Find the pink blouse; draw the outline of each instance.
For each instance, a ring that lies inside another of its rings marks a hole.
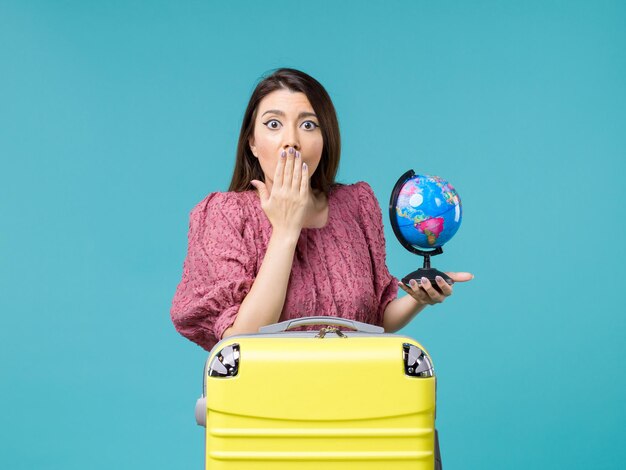
[[[396,278],[389,274],[385,259],[385,245],[381,209],[370,186],[363,181],[352,185],[334,185],[329,195],[328,224],[322,228],[302,228],[294,255],[285,302],[279,321],[307,316],[322,315],[343,317],[382,326],[384,310],[389,302],[396,298],[398,289]],[[242,302],[249,291],[262,264],[273,228],[261,207],[259,198],[254,191],[211,193],[191,211],[188,240],[188,252],[184,263],[182,279],[175,293],[171,310],[172,322],[181,334],[208,350],[220,340],[225,330],[232,325]]]

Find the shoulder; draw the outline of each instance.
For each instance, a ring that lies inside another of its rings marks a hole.
[[[229,191],[227,192],[214,192],[207,195],[204,199],[194,206],[190,213],[190,223],[203,225],[209,222],[212,225],[234,224],[238,225],[236,221],[242,221],[244,218],[243,208],[249,203],[247,192],[239,192]]]
[[[372,188],[366,181],[360,181],[355,183],[346,185],[343,184],[337,185],[333,188],[336,198],[344,202],[356,204],[361,207],[364,206],[369,209],[373,206],[379,206],[378,201]]]

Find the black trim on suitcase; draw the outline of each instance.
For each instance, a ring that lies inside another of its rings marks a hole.
[[[438,431],[436,429],[435,431],[435,462],[434,469],[437,470],[442,470],[442,464],[440,450],[438,435]]]

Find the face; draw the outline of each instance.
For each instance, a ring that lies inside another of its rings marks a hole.
[[[281,89],[273,92],[264,97],[259,104],[255,120],[253,136],[248,142],[254,156],[258,159],[265,176],[266,184],[272,185],[276,166],[282,150],[288,151],[290,146],[301,152],[301,159],[308,165],[310,177],[314,173],[319,164],[323,148],[323,138],[319,125],[319,121],[308,99],[304,93]]]

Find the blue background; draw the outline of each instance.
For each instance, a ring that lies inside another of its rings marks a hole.
[[[457,188],[464,205],[464,224],[434,264],[441,269],[473,271],[476,280],[456,287],[454,297],[422,313],[403,331],[423,342],[435,359],[439,379],[438,420],[446,469],[621,469],[626,458],[624,389],[625,321],[621,289],[624,246],[626,127],[626,7],[619,1],[437,2],[428,1],[348,2],[157,2],[1,1],[0,6],[0,286],[0,396],[0,467],[8,469],[200,469],[203,459],[203,431],[194,424],[193,407],[200,390],[205,352],[175,332],[168,313],[185,254],[189,210],[209,192],[228,188],[241,117],[253,87],[262,74],[281,65],[300,68],[324,83],[338,110],[344,146],[339,181],[369,181],[384,209],[395,180],[408,169],[443,176]],[[421,261],[397,244],[385,213],[389,269],[398,277],[414,269]]]

